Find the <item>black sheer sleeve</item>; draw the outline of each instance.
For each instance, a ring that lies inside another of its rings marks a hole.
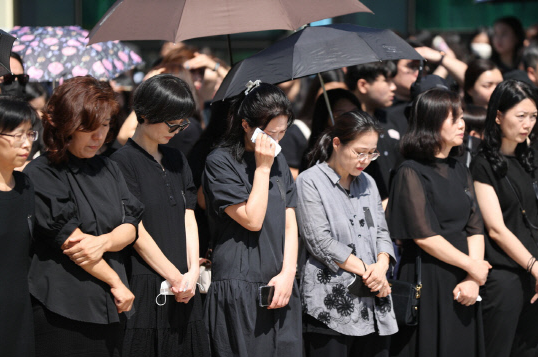
[[[441,230],[437,219],[434,213],[422,182],[417,171],[410,167],[404,165],[399,168],[392,185],[388,203],[387,214],[387,221],[390,233],[392,238],[401,240],[406,239],[413,239],[426,238],[438,235]]]

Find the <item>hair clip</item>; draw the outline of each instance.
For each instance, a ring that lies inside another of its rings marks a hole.
[[[257,87],[261,84],[261,80],[257,79],[259,80],[252,81],[250,80],[246,85],[247,88],[244,93],[246,94],[244,95],[248,95],[253,89]]]

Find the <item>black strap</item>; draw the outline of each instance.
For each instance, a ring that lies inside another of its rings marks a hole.
[[[538,230],[538,227],[537,227],[531,223],[526,214],[526,212],[524,208],[523,207],[518,195],[510,181],[506,175],[505,178],[513,192],[518,202],[520,210],[523,216],[524,220],[529,227],[534,229]]]
[[[422,285],[421,272],[421,257],[419,254],[416,258],[416,264],[415,268],[416,280],[417,285]]]

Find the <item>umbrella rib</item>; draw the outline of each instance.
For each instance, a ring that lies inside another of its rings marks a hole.
[[[178,17],[176,28],[174,35],[174,43],[178,43],[178,38],[179,28],[181,21],[182,15],[185,9],[186,4],[186,0],[183,0],[183,6],[180,13]]]

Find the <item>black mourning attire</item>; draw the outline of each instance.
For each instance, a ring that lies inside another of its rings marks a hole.
[[[447,357],[460,356],[485,357],[482,327],[481,307],[479,303],[467,307],[454,300],[453,289],[467,276],[467,272],[459,268],[440,261],[419,248],[413,239],[426,238],[440,235],[461,252],[468,254],[467,237],[483,233],[483,223],[474,193],[473,182],[468,169],[454,158],[450,157],[446,159],[437,159],[430,165],[411,160],[404,161],[397,171],[391,188],[387,213],[387,220],[392,238],[402,240],[404,245],[398,279],[415,283],[415,259],[419,253],[422,260],[422,295],[420,301],[419,322],[417,327],[409,327],[401,326],[400,332],[391,339],[391,355],[400,356],[428,356]]]
[[[143,206],[129,191],[117,164],[106,158],[98,156],[88,159],[80,159],[70,154],[66,164],[53,165],[45,154],[34,160],[24,169],[35,185],[36,223],[34,233],[35,245],[29,276],[30,292],[34,299],[34,314],[36,321],[36,351],[39,356],[92,356],[98,353],[105,355],[119,355],[122,340],[118,338],[124,316],[130,317],[135,310],[118,315],[113,296],[108,285],[92,276],[73,262],[63,253],[61,246],[77,227],[84,233],[97,236],[108,233],[125,222],[137,227],[143,212]],[[116,272],[124,284],[128,287],[126,271],[124,265],[124,252],[105,252],[103,258]]]
[[[205,309],[205,317],[209,332],[213,356],[256,356],[291,357],[302,356],[301,309],[297,286],[295,282],[289,304],[282,308],[269,310],[258,306],[258,287],[264,285],[281,272],[283,261],[287,207],[296,207],[296,187],[285,159],[283,155],[277,155],[270,172],[269,192],[267,210],[262,229],[256,232],[245,229],[224,212],[227,207],[247,201],[251,192],[256,164],[253,152],[245,152],[242,162],[238,162],[227,148],[217,148],[207,158],[203,181],[203,186],[212,238],[214,242],[212,284],[207,295]]]
[[[34,217],[34,193],[32,184],[25,174],[15,171],[13,175],[15,180],[15,187],[9,191],[0,191],[0,241],[2,245],[0,252],[0,288],[0,356],[34,356],[34,333],[33,318],[28,284],[29,256],[31,241],[31,229]]]
[[[182,274],[188,271],[185,222],[185,209],[194,209],[197,199],[190,169],[184,155],[177,150],[159,144],[159,150],[162,154],[161,165],[146,151],[130,138],[125,146],[116,152],[111,158],[118,163],[130,190],[145,206],[143,222],[145,228],[164,254]],[[160,291],[160,285],[164,279],[141,258],[134,248],[129,248],[130,261],[129,284],[136,297],[134,305],[137,312],[127,323],[123,349],[124,356],[209,356],[209,343],[203,321],[202,305],[198,290],[193,298],[186,304],[176,302],[172,296],[168,297],[165,306],[158,306],[154,300]]]
[[[485,258],[493,267],[490,271],[487,282],[481,289],[480,293],[483,298],[483,310],[487,357],[508,356],[538,356],[538,303],[530,304],[535,288],[535,279],[505,253],[486,232],[485,237]],[[483,154],[478,154],[472,162],[471,171],[475,181],[492,186],[498,198],[503,217],[504,224],[521,242],[534,257],[538,257],[538,232],[525,223],[519,206],[518,197],[530,220],[533,225],[538,226],[538,206],[533,184],[537,177],[535,169],[532,173],[525,171],[515,156],[505,156],[508,166],[506,176],[517,193],[517,197],[506,179],[495,174],[490,164]]]

